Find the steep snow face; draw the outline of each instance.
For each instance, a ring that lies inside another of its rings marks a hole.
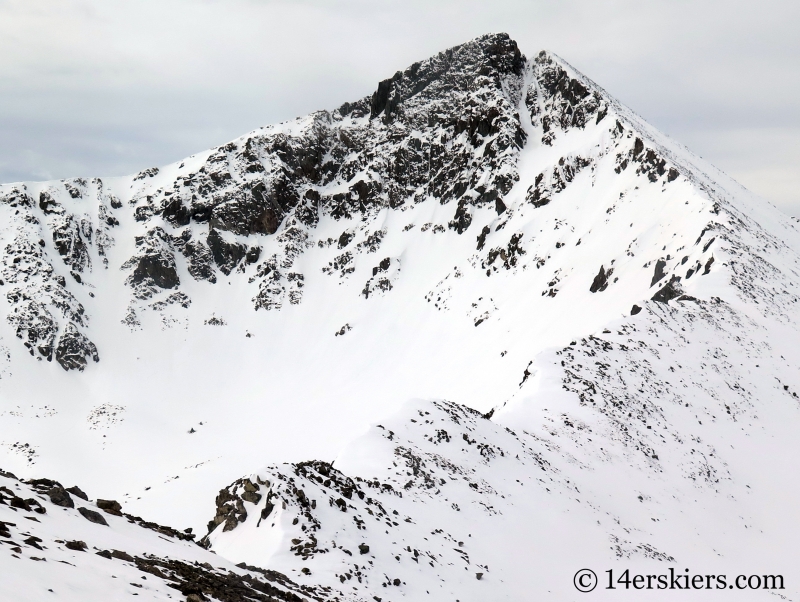
[[[609,322],[603,330],[539,354],[523,373],[518,393],[506,406],[487,414],[448,401],[414,401],[346,447],[332,464],[317,461],[267,467],[219,491],[216,514],[203,541],[225,558],[264,565],[299,578],[301,583],[344,586],[345,600],[421,598],[469,600],[576,599],[572,579],[577,570],[591,566],[603,579],[606,570],[634,575],[709,574],[724,576],[707,591],[681,591],[689,599],[765,599],[776,592],[728,590],[738,575],[783,575],[781,595],[793,600],[800,592],[789,580],[799,560],[794,544],[800,534],[796,517],[797,484],[785,477],[798,469],[800,408],[796,321],[790,279],[776,279],[767,298],[758,286],[728,302],[714,295],[704,299],[677,292],[680,282],[665,286],[631,316]],[[621,590],[608,591],[604,579],[593,597],[616,601]],[[741,274],[757,267],[737,267]]]
[[[660,575],[675,571],[731,576],[756,574],[793,574],[797,559],[796,485],[783,477],[797,468],[797,362],[791,360],[797,336],[789,336],[776,324],[756,323],[721,301],[690,301],[668,305],[650,301],[640,315],[610,324],[610,329],[541,355],[519,401],[490,417],[450,402],[415,401],[347,447],[333,464],[314,462],[268,467],[220,492],[208,542],[220,555],[237,562],[260,563],[309,583],[344,587],[347,599],[420,599],[465,600],[576,599],[571,577],[579,568]],[[690,599],[755,599],[769,592],[680,592]],[[596,591],[597,599],[619,599],[619,591]],[[799,592],[787,579],[784,594],[791,598]],[[257,496],[245,493],[258,482]]]
[[[643,557],[681,561],[732,553],[743,515],[764,520],[764,538],[753,535],[750,550],[764,550],[775,525],[762,515],[781,483],[776,473],[755,474],[752,450],[792,449],[797,407],[797,333],[800,236],[795,223],[647,124],[558,57],[544,52],[527,60],[507,35],[485,36],[415,65],[380,83],[372,97],[249,134],[227,145],[133,177],[6,185],[0,188],[2,259],[0,297],[0,437],[7,467],[21,474],[51,474],[109,492],[140,513],[171,524],[205,529],[219,485],[251,473],[219,498],[209,545],[231,559],[278,567],[293,578],[333,585],[362,577],[358,595],[407,586],[469,600],[479,572],[514,600],[525,590],[572,592],[524,571],[533,548],[545,567],[571,567],[575,545],[559,533],[586,534],[586,560]],[[465,521],[490,515],[487,505],[498,513],[462,538]],[[445,551],[446,534],[478,548]],[[405,406],[409,398],[449,400]],[[357,549],[363,543],[376,550],[374,559]],[[433,421],[451,438],[437,441]],[[259,466],[295,462],[258,473]],[[397,446],[387,432],[405,433]],[[690,502],[704,509],[688,516]],[[542,515],[555,527],[530,519]]]

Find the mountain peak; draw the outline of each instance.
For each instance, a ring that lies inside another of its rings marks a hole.
[[[531,585],[527,563],[534,547],[553,576],[565,531],[584,542],[597,567],[620,557],[672,562],[717,558],[746,537],[760,553],[772,553],[760,518],[781,471],[753,474],[738,450],[796,446],[797,358],[800,256],[799,227],[683,147],[666,137],[552,52],[526,59],[507,34],[490,34],[420,61],[382,81],[371,94],[337,109],[258,129],[217,148],[127,177],[16,183],[0,187],[0,396],[10,403],[0,419],[6,466],[20,475],[35,470],[107,491],[143,515],[208,531],[202,542],[232,561],[282,570],[322,599],[346,582],[353,600],[381,598],[390,586],[466,600],[478,584],[518,600],[552,590],[551,580]],[[759,512],[741,509],[738,499],[750,499]],[[699,500],[697,513],[684,513],[685,502]],[[704,532],[709,517],[725,528]]]
[[[486,84],[484,77],[499,87],[502,78],[510,75],[521,76],[525,65],[525,59],[514,41],[505,33],[483,35],[471,41],[444,51],[424,61],[414,63],[403,71],[399,71],[391,78],[381,81],[370,99],[370,119],[382,115],[386,123],[404,103],[419,95],[417,102],[426,102],[456,90],[466,93],[473,91]]]

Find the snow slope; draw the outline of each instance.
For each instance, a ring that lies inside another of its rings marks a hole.
[[[3,599],[19,601],[50,599],[82,601],[87,600],[129,600],[132,595],[151,600],[187,599],[194,602],[205,592],[220,600],[233,601],[253,600],[294,602],[329,599],[334,592],[300,586],[281,574],[244,565],[236,566],[192,543],[194,537],[123,512],[113,500],[90,500],[77,486],[66,489],[56,481],[41,479],[26,483],[18,480],[13,474],[3,472],[0,476],[0,534],[2,538],[3,580],[2,585]]]
[[[796,562],[796,486],[784,477],[796,468],[799,401],[797,335],[800,237],[796,223],[655,129],[552,53],[526,59],[505,34],[485,36],[400,71],[364,100],[250,133],[222,147],[126,178],[15,184],[0,187],[2,255],[0,434],[6,468],[27,476],[52,475],[107,492],[137,513],[177,526],[212,531],[205,542],[221,557],[279,571],[302,585],[341,588],[342,599],[523,599],[535,594],[573,600],[572,574],[580,568],[691,566],[695,570],[786,575],[789,600],[799,592],[789,577]],[[242,476],[216,498],[218,488]]]

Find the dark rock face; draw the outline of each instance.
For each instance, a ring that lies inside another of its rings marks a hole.
[[[47,494],[53,504],[68,508],[74,508],[74,503],[70,495],[63,487],[56,485],[47,491]]]
[[[157,175],[160,171],[158,167],[153,167],[144,170],[140,172],[134,177],[134,181],[139,180],[143,180],[147,178],[151,178]]]
[[[0,499],[2,499],[2,503],[7,503],[10,507],[24,510],[28,512],[35,512],[39,514],[45,514],[46,510],[36,499],[32,498],[24,499],[18,496],[6,488],[0,488]]]
[[[54,246],[62,257],[66,265],[77,272],[81,272],[91,264],[87,246],[91,245],[92,229],[91,223],[85,219],[79,222],[73,215],[67,215],[56,222],[52,234]]]
[[[263,496],[257,492],[260,488],[258,484],[253,483],[249,480],[245,480],[243,483],[244,488],[244,492],[241,496],[244,501],[247,501],[253,504],[258,504]]]
[[[259,259],[261,255],[261,247],[252,247],[248,249],[245,258],[246,264],[252,264],[256,263]]]
[[[160,227],[156,227],[143,236],[136,237],[137,254],[122,265],[122,270],[134,268],[126,283],[133,288],[135,296],[141,299],[148,299],[160,289],[169,289],[177,287],[180,282],[176,269],[173,248],[173,243],[170,236]]]
[[[666,284],[653,295],[652,300],[662,303],[666,303],[683,295],[683,291],[679,283],[680,283],[681,278],[677,276],[673,276],[667,284]]]
[[[651,281],[651,287],[655,285],[659,281],[664,278],[665,274],[664,269],[666,267],[666,263],[663,259],[659,259],[656,264],[653,277]]]
[[[12,291],[6,297],[15,305],[8,318],[9,322],[16,328],[16,336],[21,339],[31,355],[38,353],[40,357],[48,361],[52,360],[57,330],[57,325],[52,315],[44,304],[39,303],[31,299],[24,299],[24,293]],[[18,303],[21,296],[23,299],[22,303]]]
[[[557,164],[547,171],[539,174],[535,179],[534,184],[529,187],[526,194],[526,201],[530,203],[535,207],[541,207],[549,204],[554,196],[565,189],[574,179],[577,174],[587,167],[592,165],[592,160],[578,157],[560,158]]]
[[[112,559],[117,559],[122,560],[128,562],[134,562],[134,557],[124,551],[118,550],[112,550],[110,554]]]
[[[244,522],[248,515],[243,503],[245,501],[255,504],[260,502],[262,495],[257,493],[260,489],[260,485],[247,479],[239,479],[227,487],[221,490],[216,498],[217,511],[215,517],[208,524],[209,533],[219,525],[224,523],[223,531],[229,531],[235,529],[238,524]]]
[[[241,189],[236,196],[219,204],[212,210],[210,223],[211,227],[229,231],[236,234],[274,234],[278,229],[282,216],[285,212],[284,206],[293,206],[300,200],[287,191],[269,189],[261,182],[249,189]]]
[[[67,488],[66,491],[85,501],[88,501],[88,497],[78,486],[72,486],[74,487]]]
[[[454,217],[448,224],[448,226],[459,234],[463,234],[470,226],[472,222],[472,214],[469,208],[469,204],[466,199],[462,199],[458,203]]]
[[[131,557],[137,568],[144,573],[164,580],[167,586],[178,591],[189,602],[202,602],[208,600],[219,600],[223,602],[301,602],[308,600],[316,602],[330,599],[330,591],[318,591],[316,587],[305,585],[300,586],[281,573],[241,563],[237,566],[254,574],[240,575],[234,572],[216,570],[208,563],[189,563],[178,560],[147,555],[146,557]],[[113,553],[102,554],[105,558],[114,559]]]
[[[589,290],[593,293],[605,291],[609,284],[608,280],[613,272],[613,268],[609,268],[608,272],[601,265],[599,272],[595,277]]]
[[[47,490],[53,487],[60,487],[60,484],[56,481],[44,478],[39,479],[32,479],[27,481],[27,485],[28,484],[32,486],[38,490],[43,489]]]
[[[482,37],[414,65],[379,84],[372,97],[345,104],[333,113],[319,112],[311,116],[311,124],[302,134],[257,133],[243,141],[219,147],[199,170],[176,181],[173,189],[139,197],[135,202],[137,214],[146,222],[159,217],[177,226],[192,222],[208,222],[212,230],[240,235],[271,235],[295,223],[312,228],[322,213],[338,219],[373,212],[387,206],[395,208],[430,195],[445,203],[459,198],[450,227],[461,233],[471,225],[471,205],[490,203],[500,212],[504,206],[500,199],[516,181],[515,161],[525,137],[514,108],[521,93],[524,59],[515,42],[503,33]],[[210,240],[217,266],[230,269],[230,249],[223,251]],[[347,192],[322,196],[315,188],[338,182],[347,184]],[[475,148],[484,147],[484,159],[475,157]]]
[[[92,269],[92,246],[105,265],[107,249],[114,243],[107,231],[117,222],[109,213],[107,202],[110,198],[99,179],[92,180],[93,192],[97,194],[97,217],[68,213],[64,206],[74,199],[82,199],[81,203],[88,202],[89,182],[79,178],[51,185],[39,193],[38,216],[33,214],[34,203],[27,195],[19,196],[22,190],[15,189],[0,196],[0,205],[11,204],[27,211],[16,225],[18,230],[14,241],[6,246],[0,258],[0,280],[13,286],[5,295],[10,307],[6,318],[33,357],[51,362],[54,356],[72,366],[72,361],[64,359],[74,350],[74,344],[79,340],[90,356],[96,356],[96,349],[79,330],[88,326],[88,314],[68,288],[84,283],[84,275]],[[70,281],[56,271],[70,272]],[[48,231],[52,240],[52,248],[46,241]],[[30,203],[21,203],[22,198],[28,199]]]
[[[143,256],[139,261],[133,273],[132,282],[138,284],[146,281],[151,282],[156,286],[166,289],[173,288],[179,284],[179,280],[175,270],[174,263],[157,256]]]
[[[53,267],[49,262],[42,245],[25,239],[21,233],[12,243],[6,246],[0,258],[0,273],[4,282],[13,287],[5,294],[11,308],[6,319],[15,329],[16,336],[22,340],[25,346],[34,357],[51,361],[59,328],[59,316],[80,326],[85,326],[87,322],[84,308],[66,288],[66,280],[61,276],[55,276]]]
[[[60,207],[58,203],[48,191],[41,191],[39,198],[38,206],[46,215],[55,214],[59,214],[64,212],[63,208]]]
[[[79,331],[73,323],[69,323],[65,331],[60,338],[55,354],[56,360],[66,371],[74,370],[83,371],[87,365],[89,359],[95,362],[99,362],[99,357],[95,344]]]
[[[349,245],[349,244],[353,239],[355,237],[355,233],[349,230],[343,232],[340,236],[338,240],[338,248],[341,249]]]
[[[392,281],[399,271],[399,260],[386,257],[377,266],[373,267],[372,276],[367,282],[362,292],[365,298],[369,298],[372,295],[377,293],[381,294],[392,290],[393,286]]]
[[[247,252],[247,246],[237,243],[227,243],[217,230],[212,229],[207,238],[207,243],[216,264],[225,275],[229,275],[239,264],[245,256]]]
[[[517,266],[519,257],[527,253],[521,245],[522,239],[522,233],[513,234],[505,247],[496,247],[489,250],[484,261],[480,264],[482,269],[486,269],[491,268],[496,270],[499,267],[509,270]]]
[[[151,308],[157,310],[164,310],[170,306],[175,305],[185,308],[188,308],[191,304],[191,300],[188,296],[181,292],[172,293],[162,300],[154,303],[150,305]]]
[[[78,510],[81,515],[89,521],[93,523],[101,525],[108,526],[108,524],[103,516],[99,513],[95,511],[88,509],[84,507],[79,507]]]
[[[214,262],[214,258],[211,251],[206,244],[199,241],[193,240],[191,232],[188,229],[183,231],[177,236],[172,237],[173,245],[179,249],[188,262],[188,272],[196,281],[205,280],[212,283],[216,283],[216,274],[213,266]]]
[[[485,245],[486,237],[490,232],[489,226],[484,226],[481,232],[477,238],[477,250],[482,250]]]
[[[110,500],[98,499],[96,503],[98,508],[102,509],[106,513],[118,516],[122,516],[121,507],[120,503],[114,500]]]
[[[677,179],[680,174],[675,167],[668,166],[667,160],[660,155],[657,151],[651,148],[647,148],[641,138],[636,137],[632,148],[626,153],[617,155],[617,165],[615,169],[616,173],[620,173],[631,165],[636,165],[636,175],[646,175],[651,184],[660,181],[666,184]],[[623,127],[617,122],[619,134],[623,132]]]
[[[606,115],[608,108],[608,103],[597,90],[591,90],[589,82],[572,78],[561,65],[545,52],[541,52],[534,60],[534,67],[537,81],[529,89],[526,99],[526,104],[530,114],[531,122],[535,125],[541,125],[543,131],[542,144],[552,145],[559,131],[564,131],[570,128],[583,128],[592,120],[599,123]]]
[[[174,226],[178,227],[188,225],[192,219],[187,206],[183,204],[181,197],[169,197],[171,198],[165,199],[163,208],[161,212],[162,217]]]

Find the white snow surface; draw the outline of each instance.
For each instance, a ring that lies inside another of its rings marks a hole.
[[[3,569],[2,590],[3,600],[26,601],[53,599],[80,602],[87,600],[130,600],[132,596],[150,600],[185,600],[187,570],[228,584],[228,591],[242,587],[256,597],[265,589],[278,599],[298,600],[310,593],[316,599],[314,592],[276,575],[247,570],[211,553],[169,530],[135,516],[100,512],[93,502],[73,495],[71,507],[53,504],[44,496],[49,486],[33,487],[4,472],[0,477],[0,524],[3,541]],[[252,588],[246,583],[231,576],[244,577],[263,586]],[[85,519],[80,510],[97,513],[94,521]]]
[[[205,533],[219,488],[244,475],[257,487],[259,502],[243,501],[248,520],[217,525],[207,539],[213,553],[187,542],[167,542],[117,516],[104,528],[53,505],[26,528],[50,549],[14,554],[0,542],[0,598],[14,600],[64,600],[157,599],[176,592],[148,578],[145,590],[126,585],[144,573],[89,553],[64,551],[54,539],[81,539],[93,547],[205,562],[244,573],[232,564],[241,562],[281,572],[298,584],[318,588],[308,599],[374,600],[470,600],[772,599],[769,591],[605,591],[604,572],[722,574],[783,574],[782,599],[800,599],[798,494],[800,396],[800,234],[797,223],[643,121],[557,57],[549,55],[570,77],[597,91],[609,105],[603,119],[560,131],[548,145],[541,119],[529,119],[531,98],[542,103],[534,59],[528,61],[513,99],[528,139],[515,161],[519,179],[503,198],[506,210],[476,205],[471,226],[462,235],[447,226],[456,205],[431,198],[344,219],[322,214],[289,263],[304,278],[295,303],[290,285],[280,308],[255,310],[256,265],[218,274],[216,283],[192,278],[183,257],[175,253],[180,289],[192,303],[153,305],[174,290],[135,305],[123,266],[136,252],[135,239],[150,228],[133,217],[135,201],[200,168],[212,151],[160,169],[155,177],[84,180],[84,194],[72,199],[61,182],[3,185],[2,194],[23,190],[33,199],[60,185],[64,209],[101,233],[111,195],[122,204],[102,255],[97,233],[78,285],[46,230],[51,216],[38,206],[0,205],[5,286],[0,287],[0,440],[3,468],[25,478],[49,477],[122,502],[123,510],[178,528]],[[42,268],[12,265],[11,246],[42,239],[44,258],[87,312],[85,331],[101,357],[79,373],[31,356],[14,330],[10,289],[37,281]],[[261,258],[289,253],[288,217],[276,234],[247,236],[223,232],[227,241],[261,245]],[[528,190],[577,159],[586,160],[543,207],[531,203]],[[588,566],[602,581],[590,595],[575,592],[573,573]],[[665,172],[649,179],[635,142],[667,163]],[[315,126],[311,117],[259,130],[299,134]],[[675,275],[683,294],[664,303],[650,298]],[[589,292],[600,267],[613,270],[602,290]],[[330,267],[345,250],[351,251],[353,272]],[[18,512],[0,504],[0,520],[23,525]],[[326,192],[347,191],[347,182],[334,181]],[[342,249],[336,243],[346,230],[354,235]],[[475,242],[485,225],[490,229],[480,249]],[[123,321],[134,306],[139,324]],[[652,284],[659,259],[665,276]],[[369,237],[381,231],[373,253]]]

